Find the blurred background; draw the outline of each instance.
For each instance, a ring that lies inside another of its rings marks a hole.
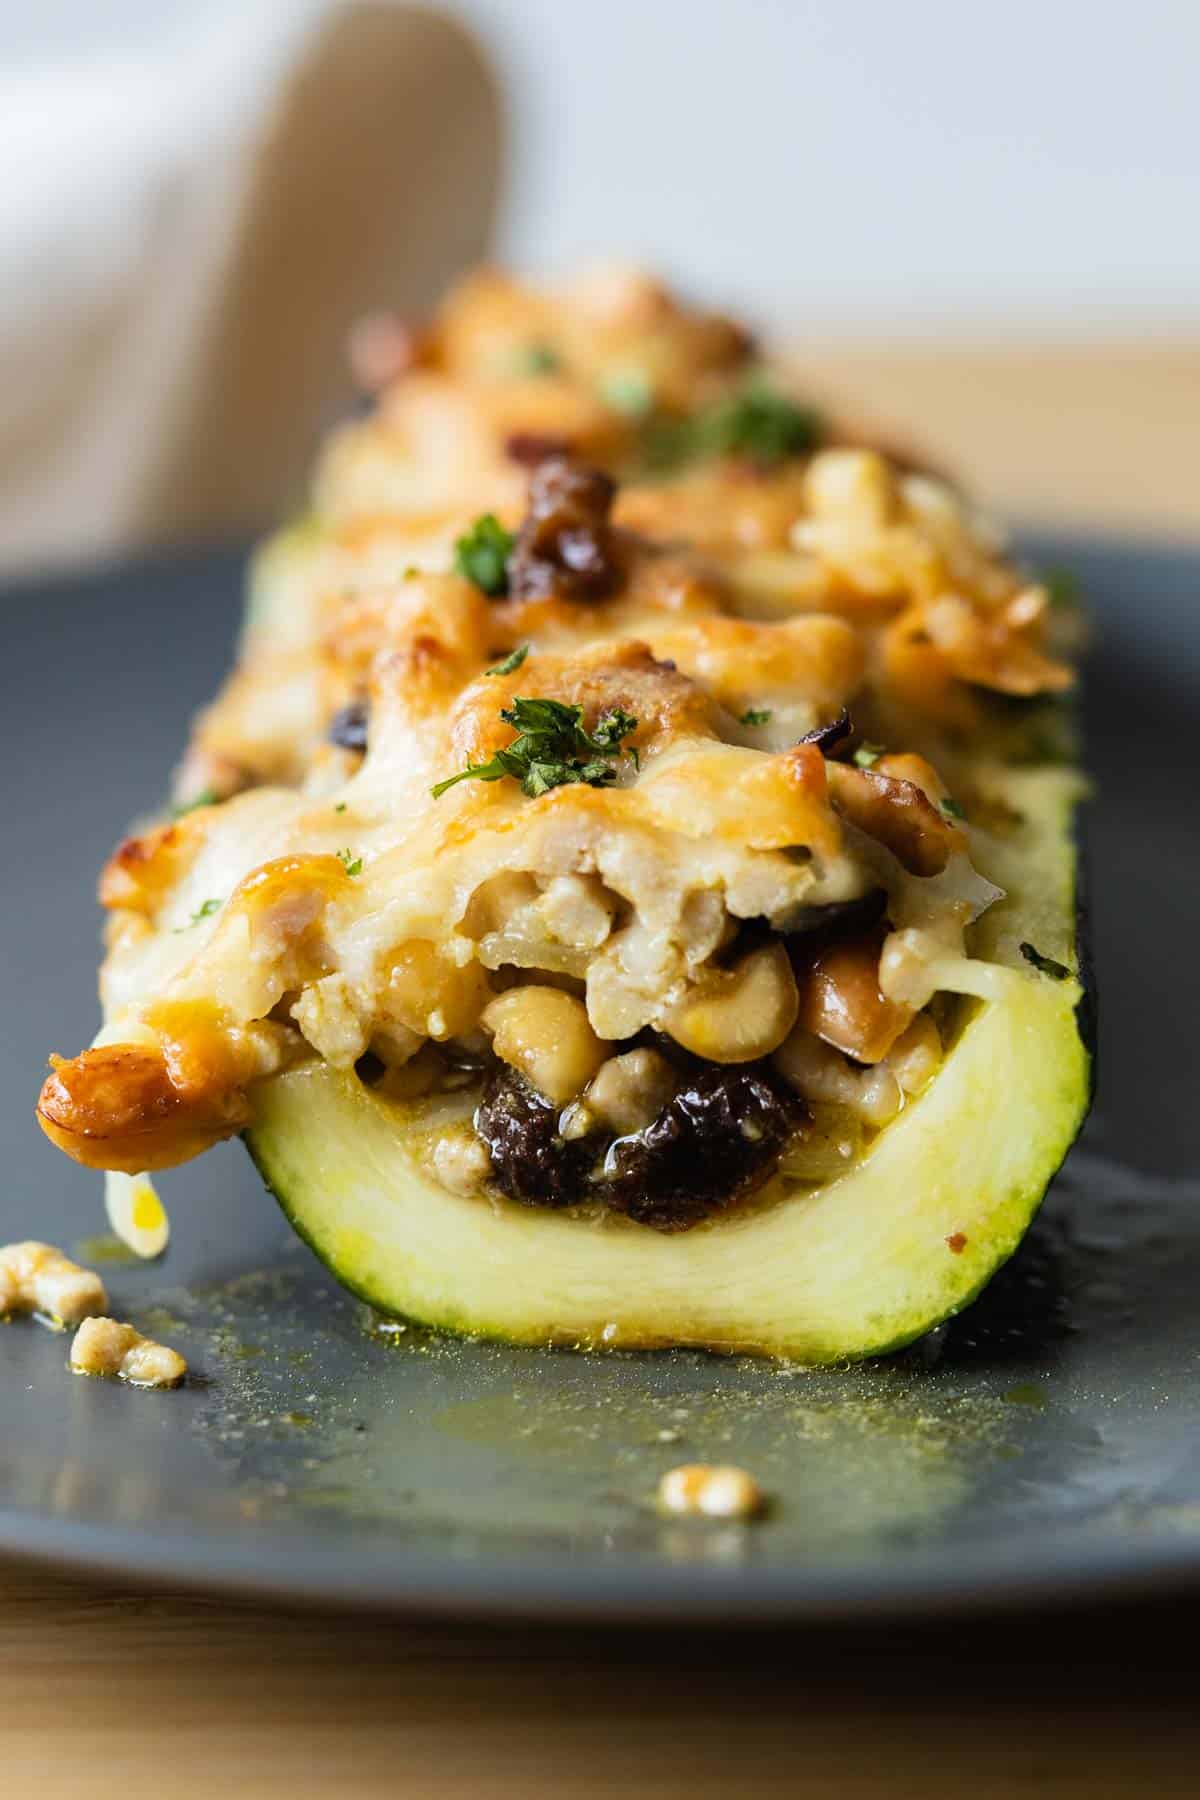
[[[316,435],[349,399],[341,352],[349,319],[373,304],[420,310],[459,266],[485,252],[535,271],[611,254],[647,259],[690,289],[749,313],[794,347],[815,388],[917,431],[1001,507],[1024,519],[1183,533],[1200,528],[1200,108],[1200,9],[1190,0],[1145,0],[1135,9],[1021,0],[990,10],[937,1],[806,0],[468,0],[429,9],[365,0],[48,0],[22,8],[0,7],[0,140],[12,178],[0,193],[0,568],[27,568],[108,555],[142,543],[216,537],[259,525],[297,496]]]

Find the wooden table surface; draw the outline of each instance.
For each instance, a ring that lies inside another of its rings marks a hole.
[[[674,1797],[699,1800],[737,1794],[837,1795],[840,1800],[1004,1800],[1014,1795],[1189,1798],[1200,1792],[1200,1715],[1192,1606],[1172,1604],[904,1631],[689,1634],[363,1620],[126,1589],[61,1577],[0,1560],[0,1794],[75,1797],[306,1797],[383,1791],[456,1800],[477,1796]],[[803,350],[804,363],[866,408],[912,424],[1000,508],[1043,521],[1200,535],[1200,344],[1067,348]]]
[[[1028,1793],[1072,1800],[1193,1800],[1200,1787],[1200,1741],[1191,1607],[1122,1610],[1066,1620],[990,1622],[924,1632],[669,1633],[390,1623],[298,1614],[70,1582],[0,1566],[0,1791],[13,1796],[266,1800],[383,1793],[450,1799],[705,1800],[742,1794],[837,1796],[841,1800],[1005,1800]]]

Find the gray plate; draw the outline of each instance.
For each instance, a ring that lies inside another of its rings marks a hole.
[[[1200,1405],[1194,1299],[1200,1220],[1191,1047],[1200,986],[1189,930],[1200,880],[1191,780],[1200,661],[1200,553],[1066,541],[1031,547],[1082,576],[1099,624],[1087,708],[1099,797],[1090,826],[1095,952],[1103,986],[1102,1075],[1096,1116],[1021,1253],[973,1309],[904,1357],[865,1369],[814,1374],[688,1353],[593,1359],[456,1342],[410,1330],[382,1338],[291,1235],[239,1147],[225,1147],[165,1182],[176,1236],[162,1266],[104,1265],[116,1310],[177,1343],[197,1375],[178,1393],[142,1393],[68,1375],[65,1340],[27,1321],[0,1330],[0,1548],[106,1572],[370,1606],[581,1617],[764,1619],[901,1615],[1165,1586],[1200,1576]],[[0,1085],[0,1241],[29,1234],[76,1247],[103,1227],[99,1182],[50,1150],[32,1123],[45,1051],[74,1052],[93,1032],[97,916],[88,901],[96,871],[122,824],[160,793],[189,712],[213,690],[224,664],[239,602],[240,560],[223,552],[140,565],[2,597],[5,760]],[[684,1458],[744,1462],[778,1499],[768,1519],[754,1527],[662,1523],[646,1503],[660,1472]]]

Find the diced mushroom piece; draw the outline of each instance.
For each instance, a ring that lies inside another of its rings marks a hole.
[[[132,1325],[105,1317],[88,1318],[81,1326],[72,1342],[69,1360],[71,1371],[82,1374],[113,1377],[141,1387],[173,1387],[179,1385],[187,1371],[186,1361],[173,1349],[143,1336]]]
[[[38,1241],[20,1241],[0,1247],[0,1316],[15,1313],[37,1313],[61,1329],[101,1312],[107,1304],[106,1290],[100,1276],[73,1262],[55,1247]]]
[[[833,942],[818,950],[807,968],[799,971],[799,1024],[811,1033],[863,1064],[875,1064],[881,1061],[908,1026],[912,1010],[886,998],[880,991],[878,977],[880,956],[886,928],[881,926],[863,936]]]
[[[939,807],[948,797],[949,791],[934,766],[923,756],[914,752],[884,752],[871,766],[876,773],[912,784],[918,788],[935,807]]]
[[[509,591],[513,599],[528,600],[555,594],[572,599],[597,599],[611,592],[622,578],[609,519],[617,488],[607,473],[556,455],[538,464],[530,484],[528,513],[519,531],[508,563]]]
[[[826,766],[830,790],[837,808],[851,823],[883,844],[911,874],[926,877],[941,873],[953,853],[964,846],[963,834],[914,781],[878,772],[878,768],[864,769],[829,761]]]

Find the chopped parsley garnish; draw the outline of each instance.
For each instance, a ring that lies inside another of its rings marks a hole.
[[[649,421],[643,449],[649,468],[665,473],[697,457],[744,457],[765,468],[795,456],[817,449],[825,436],[824,418],[814,409],[801,405],[774,388],[761,375],[752,378],[739,389],[687,418],[653,418]]]
[[[616,411],[632,418],[642,418],[652,411],[654,404],[654,387],[646,371],[635,365],[615,368],[605,376],[601,384],[601,394],[606,403]]]
[[[1022,941],[1019,946],[1020,952],[1027,962],[1042,973],[1056,980],[1069,979],[1071,972],[1067,966],[1041,953],[1029,941]]]
[[[465,534],[457,539],[455,545],[455,566],[458,572],[491,597],[500,597],[508,592],[507,560],[513,548],[514,538],[490,512],[479,517]]]
[[[1066,609],[1078,605],[1079,591],[1077,578],[1071,571],[1064,569],[1048,570],[1043,581],[1050,607],[1058,609]]]
[[[700,454],[700,446],[697,440],[694,420],[656,416],[647,419],[641,434],[642,457],[647,471],[656,474],[668,474]]]
[[[351,849],[347,848],[336,851],[337,858],[342,864],[348,876],[354,877],[361,873],[363,866],[362,855],[354,856]]]
[[[865,741],[854,750],[853,761],[856,766],[862,769],[871,769],[886,752],[886,746]]]
[[[206,787],[201,790],[190,800],[171,806],[170,810],[172,818],[179,818],[199,808],[219,803],[220,795],[211,787]]]
[[[739,392],[715,403],[694,422],[701,450],[717,456],[741,455],[768,466],[815,449],[823,436],[823,420],[813,408],[801,406],[757,377],[746,384]]]
[[[741,714],[739,722],[747,726],[755,727],[764,725],[770,721],[772,714],[771,709],[758,709],[750,708]]]
[[[509,674],[520,668],[529,654],[530,645],[526,643],[514,649],[499,663],[489,668],[484,672],[488,676],[501,676]]]
[[[562,359],[550,343],[539,340],[516,346],[509,352],[504,353],[499,364],[500,372],[513,378],[532,377],[557,373],[562,367]]]
[[[963,806],[951,796],[946,796],[938,802],[939,809],[945,818],[954,821],[965,821],[967,816]]]
[[[500,717],[518,733],[509,745],[497,751],[486,763],[472,764],[430,789],[435,799],[462,780],[496,781],[508,777],[518,781],[527,797],[536,797],[558,786],[581,783],[597,787],[606,786],[616,779],[615,759],[627,754],[638,767],[636,747],[621,744],[637,727],[638,720],[617,707],[603,714],[590,734],[584,729],[582,708],[549,699],[514,697],[511,707],[501,710]]]
[[[347,809],[347,803],[343,801],[336,804],[334,808],[335,813],[344,813]]]
[[[218,912],[223,904],[222,898],[210,897],[204,901],[192,914],[187,925],[175,928],[177,934],[190,929],[205,919]]]

